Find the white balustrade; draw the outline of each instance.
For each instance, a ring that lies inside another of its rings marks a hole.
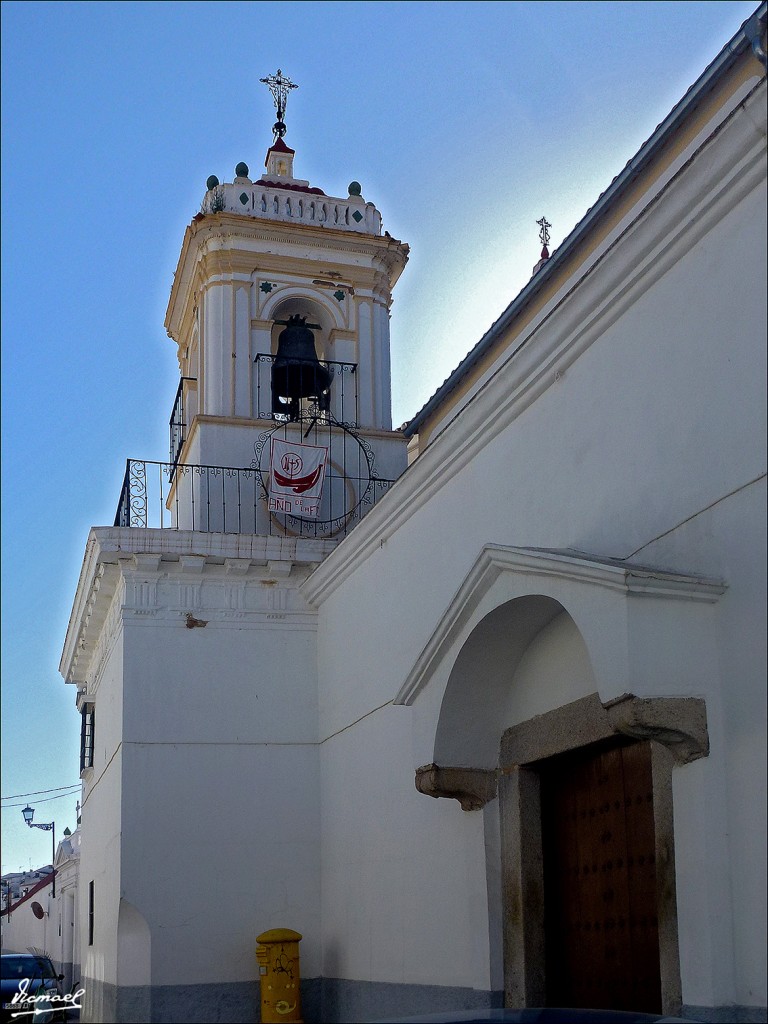
[[[206,194],[203,206],[204,213],[221,211],[240,214],[256,218],[309,224],[365,234],[381,234],[381,215],[372,203],[367,203],[357,196],[344,200],[313,193],[261,186],[257,184],[245,185],[226,183],[217,186]]]

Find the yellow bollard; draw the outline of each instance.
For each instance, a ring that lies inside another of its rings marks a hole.
[[[289,929],[270,929],[257,937],[256,958],[259,966],[261,995],[261,1021],[265,1024],[284,1022],[288,1024],[302,1024],[300,994],[300,977],[298,944],[303,935]]]

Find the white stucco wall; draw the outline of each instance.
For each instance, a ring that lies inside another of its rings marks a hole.
[[[81,813],[81,850],[78,892],[79,943],[81,952],[81,971],[85,993],[83,1004],[84,1019],[99,1020],[104,1016],[102,983],[117,984],[119,970],[116,927],[120,896],[120,871],[122,743],[122,716],[123,694],[122,676],[123,638],[117,613],[120,600],[119,593],[112,603],[113,617],[103,639],[103,661],[94,667],[93,682],[89,684],[88,699],[95,703],[94,765],[83,774],[84,786]],[[94,942],[88,945],[89,883],[94,882]]]
[[[711,508],[647,548],[642,557],[667,564],[695,546],[704,564],[729,582],[729,588],[717,605],[716,642],[722,688],[710,701],[710,740],[717,744],[725,770],[710,781],[702,779],[695,802],[684,812],[683,773],[676,775],[681,790],[676,812],[695,814],[701,834],[711,837],[715,824],[723,842],[717,855],[727,862],[728,885],[706,895],[714,902],[708,925],[718,932],[718,914],[733,922],[733,955],[728,967],[734,973],[724,981],[735,992],[734,1001],[743,1005],[764,1005],[765,991],[761,983],[765,970],[764,928],[766,893],[765,866],[766,776],[766,692],[758,681],[764,667],[766,607],[765,587],[755,567],[766,564],[765,507],[765,479]],[[692,870],[685,890],[678,882],[678,900],[685,903],[692,916],[702,904],[702,891]],[[691,961],[686,965],[690,976],[696,976],[699,990],[705,990],[710,982],[691,949]],[[714,819],[708,793],[709,785],[716,787],[725,811],[722,820]],[[701,853],[694,841],[678,855],[696,864]],[[705,765],[696,763],[690,777],[707,772]]]
[[[146,923],[151,951],[151,985],[218,983],[256,980],[255,936],[271,927],[291,927],[307,935],[302,947],[302,968],[306,977],[319,975],[319,808],[314,614],[302,607],[294,578],[279,579],[267,571],[234,574],[212,563],[185,573],[177,563],[161,562],[155,571],[126,569],[139,600],[128,599],[124,612],[124,682],[121,879],[121,896]],[[186,627],[187,611],[206,626]],[[141,942],[131,946],[140,957]],[[291,570],[301,580],[302,568]]]
[[[457,650],[452,650],[412,707],[376,709],[394,699],[485,543],[575,549],[681,572],[721,577],[729,589],[716,605],[696,612],[682,602],[668,601],[656,651],[645,608],[633,604],[627,642],[647,674],[630,678],[635,692],[657,695],[694,694],[706,698],[711,746],[710,758],[675,771],[675,807],[683,1000],[692,1005],[764,1004],[765,824],[762,779],[765,706],[764,595],[756,566],[761,564],[765,460],[765,194],[754,175],[737,176],[700,215],[696,211],[716,159],[676,184],[550,322],[423,455],[368,521],[332,555],[310,584],[319,606],[319,707],[323,757],[323,830],[324,930],[344,977],[406,980],[414,970],[435,983],[489,986],[490,950],[479,950],[468,904],[484,874],[482,816],[418,796],[413,789],[414,767],[430,761],[442,695]],[[387,857],[408,885],[381,883],[390,866],[373,880],[354,868],[351,852],[335,837],[345,821],[362,823],[358,846],[404,829],[410,842],[397,842]],[[509,702],[509,716],[526,715],[573,700],[590,682],[584,670],[577,683]],[[349,908],[374,903],[384,913],[358,925],[351,914],[343,943],[333,896],[344,876]],[[419,953],[398,962],[379,953],[392,920],[411,923],[399,941]],[[617,696],[627,687],[600,668],[596,676],[602,700]],[[582,351],[557,357],[555,344],[568,331],[571,316]],[[598,629],[586,644],[592,665],[607,665]],[[529,387],[536,400],[505,406],[508,397]],[[578,622],[591,599],[579,596],[568,610]],[[420,914],[409,917],[414,890],[420,892]],[[372,742],[372,722],[389,742]]]
[[[322,744],[323,811],[322,815],[323,971],[324,977],[489,988],[487,906],[485,887],[482,815],[466,815],[448,802],[426,800],[414,790],[411,762],[410,709],[388,706]],[[430,935],[430,948],[424,948],[425,926]],[[329,795],[338,791],[341,800]]]

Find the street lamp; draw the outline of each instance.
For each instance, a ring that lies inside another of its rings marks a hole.
[[[52,897],[56,898],[55,883],[55,855],[56,851],[55,830],[55,822],[45,823],[33,823],[34,809],[28,805],[22,810],[23,819],[29,828],[38,828],[47,831],[52,831],[52,844],[53,848],[52,865],[53,872],[52,879]]]

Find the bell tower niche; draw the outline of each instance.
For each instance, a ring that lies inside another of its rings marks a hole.
[[[183,408],[183,419],[172,432],[172,465],[264,469],[265,451],[256,451],[260,437],[273,435],[278,424],[286,436],[301,434],[309,445],[322,428],[333,460],[333,446],[342,461],[361,445],[375,477],[393,481],[406,467],[406,440],[391,424],[389,313],[393,289],[408,259],[408,246],[382,231],[381,215],[356,181],[350,183],[347,196],[339,199],[294,176],[294,151],[284,142],[286,99],[295,85],[280,72],[263,80],[272,93],[277,114],[262,176],[252,176],[246,163],[238,163],[231,183],[210,175],[201,208],[186,230],[166,316],[166,330],[177,345],[181,379],[177,404]]]

